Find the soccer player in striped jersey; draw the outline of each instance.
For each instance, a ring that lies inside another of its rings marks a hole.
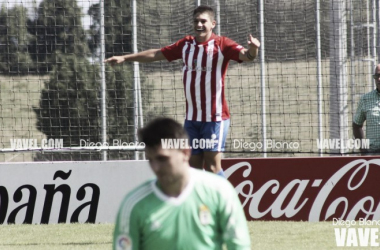
[[[193,18],[194,36],[186,36],[173,44],[159,49],[152,49],[137,53],[120,56],[114,56],[104,61],[113,65],[127,61],[150,62],[161,60],[173,61],[181,58],[183,62],[183,81],[186,100],[186,105],[185,128],[190,137],[191,146],[198,146],[192,142],[203,140],[210,142],[216,142],[210,146],[206,144],[206,148],[193,147],[190,162],[190,166],[198,168],[205,168],[220,175],[224,175],[221,166],[222,151],[224,151],[225,141],[228,132],[230,120],[230,114],[225,97],[224,86],[224,80],[229,61],[232,60],[239,62],[246,61],[252,61],[257,55],[260,42],[250,34],[248,38],[248,48],[245,48],[227,37],[217,35],[212,32],[216,25],[214,10],[210,7],[206,6],[198,6],[193,13]]]
[[[118,250],[124,249],[133,250],[150,250],[154,249],[163,250],[221,250],[224,243],[228,250],[251,250],[250,238],[246,220],[242,206],[234,188],[227,180],[214,174],[189,167],[189,160],[191,153],[190,148],[174,149],[162,148],[161,139],[188,139],[187,134],[182,125],[170,118],[157,118],[139,131],[139,139],[146,144],[145,152],[151,168],[157,178],[144,183],[126,195],[122,202],[117,216],[113,240],[113,249]]]

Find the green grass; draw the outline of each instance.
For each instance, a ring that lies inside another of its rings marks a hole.
[[[9,249],[49,250],[68,249],[82,250],[87,249],[111,249],[111,246],[113,225],[109,224],[55,224],[51,225],[4,225],[0,226],[0,249],[4,250]]]
[[[89,249],[111,249],[113,226],[112,224],[56,224],[52,225],[0,225],[0,250],[26,249],[29,250],[36,249],[41,250],[76,249],[80,250]],[[315,223],[303,222],[258,221],[248,223],[251,235],[252,249],[265,250],[309,250],[344,249],[344,247],[337,247],[335,240],[334,226],[332,222],[319,222]],[[349,249],[371,249],[370,247],[360,248],[349,247]],[[158,250],[164,249],[154,249]]]

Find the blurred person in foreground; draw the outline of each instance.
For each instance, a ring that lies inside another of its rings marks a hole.
[[[369,139],[369,149],[364,149],[363,144],[360,150],[363,155],[380,155],[380,63],[375,67],[375,71],[373,77],[375,81],[376,85],[376,89],[369,92],[361,96],[355,115],[353,119],[353,134],[356,139],[365,139],[363,128],[364,121],[366,123],[366,138]]]
[[[199,140],[212,140],[215,142],[205,148],[194,148],[198,145],[193,146],[190,161],[191,166],[197,168],[202,168],[220,175],[224,176],[223,170],[221,166],[222,153],[225,147],[225,142],[230,124],[230,114],[225,97],[224,84],[224,80],[229,61],[232,60],[239,62],[248,61],[253,61],[257,55],[260,42],[250,34],[248,37],[248,47],[247,49],[228,38],[223,36],[219,36],[213,33],[216,23],[214,10],[208,6],[198,6],[193,13],[193,22],[194,36],[187,36],[168,46],[158,49],[152,49],[133,54],[118,56],[114,56],[104,61],[113,65],[129,61],[136,61],[144,63],[164,60],[171,61],[181,59],[183,60],[183,80],[186,102],[186,113],[184,126],[190,137],[191,146],[194,141],[199,142]]]
[[[221,250],[224,243],[228,250],[251,250],[250,238],[246,220],[242,206],[235,190],[228,180],[217,175],[190,167],[189,162],[191,151],[188,146],[178,149],[165,149],[160,139],[188,139],[187,134],[181,124],[169,118],[157,118],[139,131],[139,139],[146,144],[145,153],[151,168],[157,178],[144,183],[129,193],[123,200],[118,212],[113,239],[113,249],[148,250]]]

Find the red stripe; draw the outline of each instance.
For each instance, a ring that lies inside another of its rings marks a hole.
[[[197,107],[196,100],[195,87],[196,69],[197,64],[193,62],[196,62],[197,56],[199,50],[198,46],[194,46],[195,48],[193,52],[193,60],[191,65],[189,66],[192,67],[191,78],[190,90],[191,96],[191,101],[193,104],[193,113],[192,120],[196,120],[197,118]]]
[[[222,119],[224,120],[229,118],[230,116],[229,110],[226,99],[225,98],[225,81],[224,83],[225,76],[229,62],[228,60],[224,60],[222,66],[222,78],[221,76],[222,82],[222,90],[221,94],[222,102]]]
[[[185,67],[185,70],[183,74],[183,82],[184,88],[185,100],[186,98],[186,90],[187,74],[188,68],[189,67]],[[188,47],[185,52],[185,63],[184,61],[185,66],[187,66],[186,64],[187,64],[188,59],[189,55],[189,51],[191,47],[192,46],[188,46]],[[187,120],[188,108],[188,103],[186,99],[186,118]]]
[[[208,53],[207,55],[208,45],[205,45],[204,48],[201,66],[202,66],[202,69],[206,69],[201,71],[201,76],[200,80],[201,84],[200,88],[201,96],[201,102],[202,118],[201,116],[202,121],[206,121],[206,81],[207,65],[207,59]]]

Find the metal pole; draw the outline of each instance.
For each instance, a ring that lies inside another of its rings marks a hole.
[[[347,40],[346,5],[346,0],[335,0],[330,2],[330,78],[330,108],[329,106],[330,114],[330,139],[339,139],[343,142],[347,141],[348,137],[348,117],[347,98],[348,94],[347,83],[347,57],[346,44]],[[339,151],[336,149],[331,150],[331,152],[338,152],[344,154],[347,148],[341,147]]]
[[[375,7],[377,11],[376,12],[376,28],[377,38],[377,42],[380,41],[379,34],[380,36],[380,24],[379,26],[380,20],[380,0],[377,0],[376,3],[376,7]],[[379,59],[380,55],[376,54],[378,55],[375,55],[376,63],[380,62],[379,61]],[[377,50],[377,53],[379,53],[379,50]]]
[[[101,129],[102,145],[106,145],[107,133],[107,129],[106,108],[106,87],[105,62],[104,64],[105,56],[105,38],[104,40],[105,35],[104,26],[105,26],[104,17],[104,0],[100,0],[100,47],[101,51],[100,55],[101,75]],[[102,159],[103,161],[107,161],[107,151],[103,151],[102,154]]]
[[[354,40],[354,34],[355,30],[354,30],[353,11],[353,5],[352,0],[350,0],[350,22],[351,26],[350,28],[351,32],[351,36],[350,40],[351,48],[350,54],[351,60],[350,58],[351,66],[351,78],[350,76],[351,82],[351,108],[352,118],[353,118],[355,111],[354,103],[355,99],[355,90],[354,92],[355,86],[355,75],[356,77],[355,70],[355,66],[354,68],[355,60]]]
[[[263,146],[264,154],[263,152],[263,157],[267,157],[267,153],[266,152],[267,148],[266,129],[266,107],[265,76],[265,50],[264,29],[264,0],[259,0],[260,30],[260,44],[261,42],[260,51],[260,56],[261,78],[261,96],[262,102],[261,100],[262,112],[262,132]]]
[[[323,108],[322,104],[323,100],[323,88],[322,84],[321,61],[321,46],[320,25],[320,0],[316,0],[316,27],[317,49],[317,67],[318,97],[318,129],[319,141],[322,142],[323,138]],[[321,148],[319,150],[319,155],[322,156],[323,152]]]
[[[376,15],[376,4],[375,0],[372,0],[372,22],[373,28],[372,41],[372,45],[373,65],[372,70],[376,67],[377,63],[376,46],[377,28]],[[374,82],[373,80],[370,81]],[[371,71],[371,73],[370,76],[372,73]]]
[[[144,126],[143,121],[143,114],[142,105],[141,88],[141,81],[139,71],[138,72],[138,90],[137,88],[138,96],[138,109],[139,123],[140,127],[142,127]],[[143,151],[142,154],[142,159],[145,160],[145,151]],[[138,151],[136,151],[135,152],[138,156]],[[138,139],[137,141],[136,139],[136,145],[137,143]]]
[[[138,140],[139,117],[139,96],[141,96],[141,93],[139,93],[140,89],[140,81],[139,66],[139,62],[133,62],[134,84],[134,139],[136,143]],[[132,0],[132,21],[133,43],[133,53],[138,53],[137,44],[137,5],[136,0]],[[139,156],[138,151],[135,151],[135,160],[139,160]]]
[[[367,55],[369,63],[367,64],[368,66],[368,82],[371,83],[371,81],[374,85],[374,81],[372,81],[372,67],[373,63],[369,62],[371,61],[371,53],[370,36],[370,21],[369,2],[371,0],[367,0],[366,3],[366,7],[367,23],[366,28],[367,26]],[[369,90],[370,91],[373,89],[371,84]]]
[[[221,33],[221,29],[220,14],[220,1],[218,0],[216,0],[216,5],[217,11],[216,9],[217,14],[216,18],[217,24],[216,29],[217,27],[217,34],[219,37]]]

